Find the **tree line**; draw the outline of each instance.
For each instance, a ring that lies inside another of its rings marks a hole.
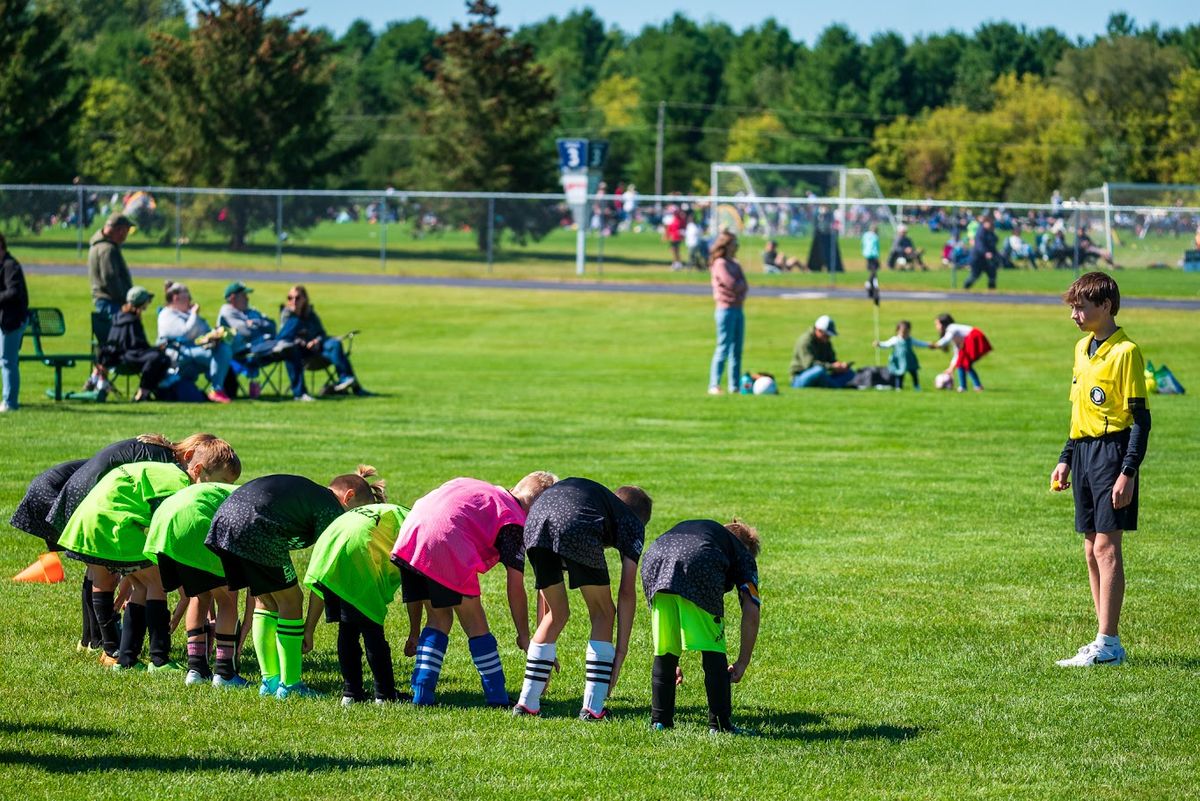
[[[340,36],[307,27],[299,14],[274,14],[268,0],[207,0],[189,21],[183,0],[0,0],[0,156],[0,183],[71,182],[288,188],[343,187],[541,191],[556,189],[554,137],[579,135],[610,140],[606,180],[653,189],[659,114],[663,130],[663,189],[668,192],[707,191],[709,162],[832,163],[871,167],[890,196],[962,196],[982,200],[1044,201],[1056,187],[1068,195],[1107,181],[1200,182],[1200,23],[1180,28],[1141,27],[1125,13],[1110,16],[1105,34],[1075,41],[1056,30],[992,21],[969,33],[951,31],[908,39],[889,31],[863,41],[842,25],[831,25],[808,45],[771,18],[738,31],[723,22],[698,23],[681,14],[632,34],[608,24],[590,8],[509,30],[495,5],[482,0],[467,2],[463,22],[439,32],[421,17],[389,23],[380,31],[359,19]],[[249,226],[269,209],[233,209],[232,219]]]

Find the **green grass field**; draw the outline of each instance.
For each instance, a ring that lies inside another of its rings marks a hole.
[[[559,645],[564,669],[551,685],[543,719],[521,721],[484,708],[462,633],[454,632],[442,679],[442,708],[339,708],[334,628],[320,626],[305,677],[330,698],[282,703],[146,675],[113,675],[77,653],[79,568],[68,563],[68,581],[54,586],[0,583],[0,760],[5,787],[25,798],[600,798],[1194,798],[1200,765],[1200,623],[1195,613],[1200,557],[1191,543],[1200,508],[1196,395],[1153,398],[1154,428],[1143,473],[1141,530],[1127,537],[1128,598],[1121,632],[1131,659],[1118,669],[1064,671],[1053,664],[1095,633],[1070,496],[1047,492],[1048,477],[1066,434],[1071,347],[1077,336],[1063,307],[884,303],[885,334],[897,318],[911,318],[918,338],[931,335],[933,315],[946,310],[986,331],[997,349],[980,364],[985,393],[784,391],[780,397],[706,396],[712,337],[712,302],[700,297],[321,285],[313,299],[331,331],[362,328],[353,356],[363,381],[378,397],[304,403],[241,400],[230,407],[63,403],[37,398],[52,376],[44,367],[22,365],[24,410],[0,419],[0,575],[11,576],[37,556],[39,543],[5,524],[29,479],[41,469],[143,431],[219,433],[235,444],[248,477],[294,471],[321,481],[365,461],[381,468],[394,500],[409,502],[453,475],[472,475],[508,485],[533,468],[644,486],[656,500],[650,537],[684,518],[742,516],[762,532],[763,636],[744,682],[734,690],[735,720],[761,736],[735,739],[708,735],[699,658],[685,656],[677,729],[666,734],[648,732],[651,627],[641,605],[630,654],[611,705],[618,718],[597,727],[576,722],[586,630],[579,605]],[[785,375],[794,338],[821,312],[837,318],[840,356],[871,364],[872,308],[866,303],[751,299],[745,368]],[[1150,360],[1167,363],[1194,390],[1200,375],[1200,336],[1191,313],[1129,310],[1119,317]],[[86,344],[86,297],[77,278],[33,277],[33,304],[71,308],[65,351]],[[484,592],[512,690],[523,674],[498,575],[487,575]],[[400,679],[412,668],[399,654],[403,618],[398,601],[388,624]],[[193,292],[211,313],[221,288],[216,282],[194,281]],[[927,385],[946,357],[923,357]],[[282,297],[282,287],[263,280],[257,297]]]
[[[277,262],[273,230],[255,231],[244,251],[234,252],[212,235],[201,235],[178,250],[148,234],[136,232],[124,248],[132,270],[148,267],[229,267],[268,273],[274,269],[467,277],[495,276],[504,278],[575,280],[575,233],[558,229],[540,241],[520,245],[504,237],[498,243],[490,269],[471,232],[451,230],[415,238],[409,225],[378,226],[360,222],[344,224],[323,223],[311,229],[291,231]],[[671,273],[669,251],[658,232],[644,231],[604,239],[589,235],[586,279],[704,283],[708,276],[697,272]],[[1156,235],[1142,241],[1133,241],[1117,250],[1123,292],[1130,296],[1200,298],[1200,273],[1185,273],[1176,266],[1190,240]],[[848,272],[836,275],[801,273],[762,275],[763,236],[744,236],[740,257],[757,284],[804,287],[836,285],[859,287],[866,271],[857,238],[843,238],[841,248]],[[86,260],[86,231],[82,252],[77,250],[78,235],[74,229],[45,229],[39,234],[11,233],[10,246],[23,263],[81,263]],[[946,237],[916,225],[910,230],[917,245],[925,250],[930,272],[883,272],[880,279],[885,289],[946,290],[955,279],[948,268],[941,267],[940,254]],[[1005,292],[1060,293],[1074,278],[1074,271],[1043,268],[1035,272],[1027,268],[1001,271],[999,286]],[[812,237],[792,238],[779,239],[781,252],[807,260]],[[885,237],[881,249],[886,256],[891,241]],[[965,269],[956,276],[959,286],[966,277]],[[1170,269],[1149,269],[1154,264],[1168,265]]]

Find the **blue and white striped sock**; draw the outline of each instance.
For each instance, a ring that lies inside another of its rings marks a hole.
[[[587,648],[586,667],[585,674],[586,678],[583,702],[583,707],[596,715],[602,714],[609,691],[615,659],[615,648],[613,644],[603,641],[589,641]]]
[[[494,635],[489,633],[468,639],[468,643],[474,664],[480,675],[482,686],[487,704],[508,706],[511,702],[506,689],[504,672],[498,651],[498,646]]]
[[[436,703],[436,688],[449,639],[447,634],[430,627],[425,627],[418,640],[415,667],[412,676],[412,685],[415,705],[431,705]]]

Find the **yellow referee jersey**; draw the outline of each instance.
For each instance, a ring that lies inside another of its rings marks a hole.
[[[1131,398],[1147,399],[1144,371],[1144,362],[1139,347],[1129,339],[1122,328],[1118,328],[1089,358],[1088,351],[1093,336],[1089,335],[1079,340],[1076,346],[1070,398],[1072,405],[1070,438],[1097,437],[1121,431],[1130,427],[1133,421],[1129,402]]]

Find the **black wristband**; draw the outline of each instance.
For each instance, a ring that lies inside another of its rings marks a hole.
[[[1127,465],[1122,467],[1121,474],[1128,477],[1132,477],[1136,476],[1137,472],[1137,468],[1132,466]]]

